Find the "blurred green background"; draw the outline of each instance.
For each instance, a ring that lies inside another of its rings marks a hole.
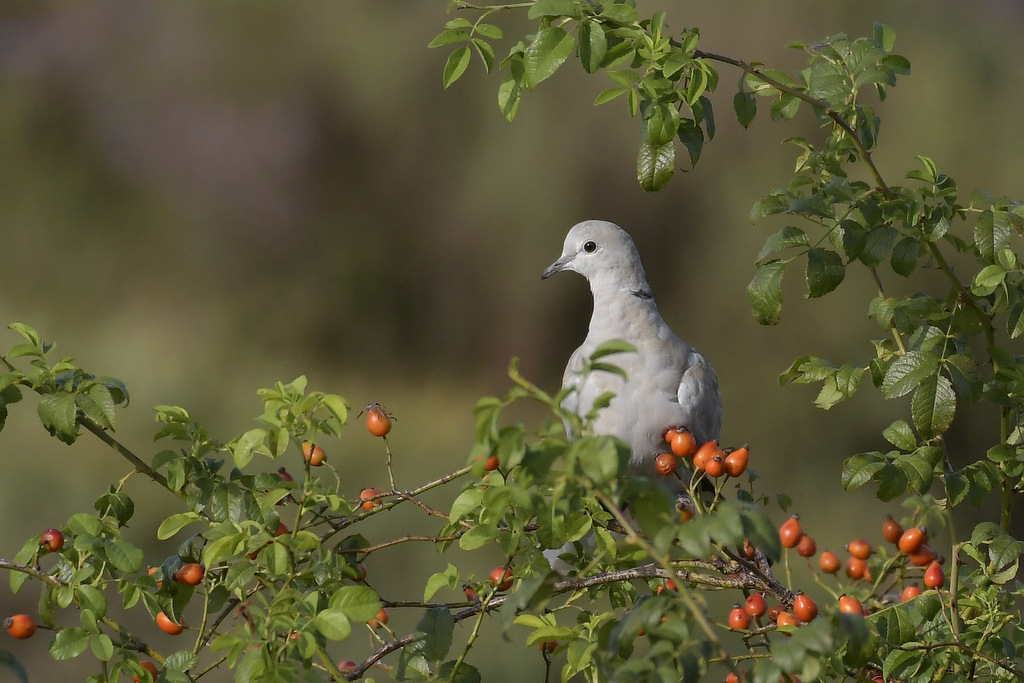
[[[821,549],[863,536],[875,542],[885,507],[868,491],[840,495],[841,461],[854,452],[886,448],[879,431],[905,412],[904,403],[882,403],[871,390],[826,414],[810,406],[817,388],[779,386],[775,377],[802,353],[866,363],[878,330],[866,316],[873,283],[853,270],[835,296],[805,302],[798,277],[789,276],[782,324],[772,329],[755,325],[744,293],[760,244],[781,222],[749,223],[752,202],[789,178],[796,152],[778,141],[793,134],[821,140],[810,113],[777,125],[762,115],[747,132],[731,118],[731,99],[739,74],[723,66],[715,104],[719,133],[693,172],[680,172],[662,193],[645,195],[634,180],[639,127],[620,100],[596,109],[590,103],[611,82],[570,63],[523,101],[517,121],[509,126],[495,104],[500,76],[484,74],[478,63],[446,93],[440,85],[446,51],[425,48],[447,19],[444,0],[335,2],[7,3],[0,17],[0,322],[27,322],[90,370],[126,382],[133,404],[120,415],[119,437],[142,454],[154,454],[152,405],[181,404],[222,440],[255,426],[257,388],[306,373],[311,388],[341,393],[355,408],[379,400],[399,417],[392,441],[402,487],[463,465],[472,443],[472,408],[479,395],[505,393],[508,359],[518,355],[524,375],[554,391],[568,355],[583,337],[591,307],[584,280],[568,274],[542,283],[538,275],[558,254],[567,228],[586,217],[614,220],[633,234],[665,317],[679,335],[705,351],[719,372],[725,408],[723,442],[750,442],[762,492],[786,491]],[[890,23],[913,69],[878,110],[883,120],[877,163],[891,182],[899,182],[918,154],[929,155],[962,186],[1020,197],[1024,176],[1020,114],[1024,107],[1024,11],[1018,2],[884,1],[694,2],[641,1],[642,14],[665,8],[672,28],[701,27],[703,49],[793,70],[803,64],[800,54],[782,46],[841,32],[869,36],[874,20]],[[70,449],[45,435],[28,396],[0,435],[0,557],[12,557],[28,537],[83,511],[128,468],[88,435]],[[382,445],[357,427],[327,446],[347,492],[385,482]],[[127,486],[142,504],[129,532],[156,565],[177,545],[154,540],[155,524],[177,508],[173,497],[138,479]],[[27,663],[33,681],[82,679],[96,667],[49,661],[46,636],[5,645]],[[541,660],[491,636],[476,663],[502,681],[514,665],[523,680],[541,680]],[[994,417],[974,412],[960,419],[949,440],[956,459],[977,459],[989,445]],[[371,557],[370,573],[390,598],[419,597],[408,558]],[[3,579],[0,613],[34,609],[37,594],[31,585],[14,597]],[[513,17],[497,17],[508,37],[495,47],[501,58],[527,28]],[[415,578],[444,567],[446,560],[427,547],[417,555]],[[359,659],[371,643],[358,635],[336,647],[338,658]],[[169,643],[146,624],[155,646],[166,651],[186,644]],[[382,536],[407,523],[397,515],[378,526]],[[416,617],[395,616],[397,630],[410,629]],[[498,558],[480,552],[481,573]],[[905,286],[885,270],[894,292]]]

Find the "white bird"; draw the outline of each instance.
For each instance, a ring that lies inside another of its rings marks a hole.
[[[593,434],[615,436],[631,447],[630,473],[659,481],[654,465],[657,454],[669,450],[663,434],[671,427],[688,427],[698,444],[720,438],[722,405],[717,378],[708,360],[696,349],[675,335],[659,314],[636,247],[628,234],[618,226],[606,221],[590,220],[575,225],[566,236],[561,256],[542,273],[544,279],[563,270],[575,271],[588,279],[595,304],[586,339],[569,359],[562,385],[575,390],[564,400],[563,407],[582,416],[590,412],[596,399],[609,391],[615,395],[608,406],[600,410],[592,423]],[[626,377],[603,371],[584,373],[584,363],[602,343],[619,339],[635,347],[636,351],[618,353],[603,360],[624,370]]]

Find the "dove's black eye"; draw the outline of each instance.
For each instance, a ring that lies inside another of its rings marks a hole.
[[[584,251],[588,253],[592,253],[596,251],[598,245],[593,241],[586,241],[583,246]]]

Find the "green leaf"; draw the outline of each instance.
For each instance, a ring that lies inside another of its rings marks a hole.
[[[160,540],[165,540],[175,535],[181,529],[185,526],[192,523],[203,519],[198,513],[192,512],[174,514],[164,520],[157,529],[157,538]]]
[[[647,122],[645,122],[637,160],[637,177],[642,189],[649,192],[658,190],[665,186],[675,171],[675,153],[673,140],[663,144],[652,143],[647,134]]]
[[[895,31],[887,24],[876,22],[873,28],[874,42],[886,52],[890,52],[893,48],[896,36]]]
[[[104,385],[97,383],[91,385],[84,394],[80,394],[77,398],[77,405],[84,415],[105,429],[115,429],[115,402],[109,389]]]
[[[503,40],[504,34],[500,27],[491,24],[483,23],[479,23],[474,26],[474,31],[479,34],[487,38],[494,40]]]
[[[889,254],[896,239],[899,234],[897,230],[887,225],[881,225],[870,230],[866,233],[864,246],[857,258],[865,265],[872,268],[878,266]]]
[[[439,664],[449,652],[451,645],[454,626],[454,621],[450,612],[445,607],[434,607],[426,610],[416,626],[415,639],[411,646],[412,650],[421,654],[433,663]]]
[[[535,36],[533,40],[526,48],[524,54],[525,73],[527,86],[532,89],[552,75],[564,62],[572,52],[574,47],[574,38],[560,27],[550,26],[539,31]]]
[[[752,94],[741,88],[736,93],[733,98],[733,105],[735,114],[738,122],[745,128],[749,128],[756,115],[757,109],[756,100]]]
[[[582,11],[578,4],[572,0],[537,0],[530,8],[528,14],[528,19],[535,19],[548,16],[563,17],[561,16],[574,17],[582,17]]]
[[[251,461],[255,451],[262,447],[267,434],[266,430],[260,428],[256,428],[246,432],[231,444],[231,451],[235,466],[241,469],[245,468]]]
[[[598,346],[590,356],[590,360],[594,361],[612,354],[636,352],[637,348],[633,345],[625,341],[616,339],[603,342]]]
[[[54,660],[61,661],[73,659],[89,648],[90,634],[86,629],[77,627],[58,630],[50,646],[50,653]]]
[[[356,622],[365,622],[373,619],[381,608],[380,598],[376,592],[367,586],[343,586],[332,595],[329,602],[329,607],[340,610],[349,620]]]
[[[910,425],[905,420],[897,420],[883,431],[883,436],[892,444],[903,451],[910,452],[917,448],[917,440]]]
[[[443,82],[444,88],[447,88],[466,72],[471,57],[469,45],[464,45],[452,51],[447,60],[443,72]]]
[[[486,524],[478,524],[460,537],[459,542],[460,549],[467,551],[476,549],[482,547],[494,540],[498,533],[497,526]]]
[[[847,459],[844,463],[844,468],[842,474],[842,483],[844,490],[853,490],[863,485],[872,479],[877,472],[884,468],[887,462],[885,455],[877,451],[858,454]]]
[[[845,276],[845,267],[841,258],[838,254],[830,250],[815,248],[811,248],[808,252],[808,262],[806,272],[806,278],[808,290],[808,297],[813,298],[822,296],[834,290],[843,280]]]
[[[996,221],[996,215],[990,210],[985,210],[979,216],[974,227],[974,241],[982,257],[989,262],[994,262],[996,254],[1009,246],[1012,233],[1012,228],[1007,220],[1005,212],[1000,212],[1001,220]]]
[[[434,48],[468,40],[469,34],[463,29],[448,29],[439,34],[432,40],[428,44],[428,48]]]
[[[319,612],[314,619],[314,623],[318,631],[325,637],[332,640],[344,640],[348,638],[351,633],[351,621],[347,615],[345,610],[340,608],[328,608]],[[370,618],[376,615],[376,610]],[[362,621],[368,621],[368,619]]]
[[[87,610],[94,614],[96,618],[101,618],[105,616],[107,612],[107,601],[103,593],[99,589],[94,586],[86,584],[75,586],[75,594],[82,609]]]
[[[934,354],[912,351],[893,360],[886,372],[882,384],[883,396],[887,399],[899,398],[911,392],[929,376],[936,373],[938,368],[938,359]]]
[[[757,257],[755,262],[760,262],[768,255],[774,252],[783,250],[794,247],[809,247],[809,239],[806,232],[796,227],[790,226],[786,226],[768,238]]]
[[[704,142],[704,133],[698,124],[691,119],[686,118],[680,121],[677,133],[679,139],[687,149],[690,158],[691,166],[695,166],[700,156]]]
[[[472,38],[472,43],[484,65],[485,73],[490,73],[493,67],[495,59],[495,55],[492,46],[486,41],[479,38]]]
[[[783,275],[787,262],[775,259],[759,265],[754,277],[747,287],[747,293],[753,313],[759,324],[766,325],[774,325],[778,323],[781,313],[783,301],[781,283]]]
[[[579,57],[585,71],[590,74],[597,73],[607,53],[607,38],[603,28],[599,22],[593,21],[586,21],[579,26]]]
[[[509,59],[508,63],[509,67],[498,89],[498,105],[506,119],[510,122],[514,121],[521,98],[525,75],[525,66],[521,55],[517,55]]]
[[[458,571],[456,567],[449,563],[445,571],[435,573],[429,577],[425,585],[423,600],[425,602],[429,601],[438,590],[444,587],[455,588],[458,580]]]
[[[629,92],[629,88],[611,88],[600,93],[596,98],[594,104],[596,106],[606,103],[619,97],[620,96]]]
[[[912,398],[911,411],[914,423],[923,438],[928,439],[938,436],[946,432],[952,423],[956,410],[956,398],[951,381],[941,374],[933,374],[922,381],[918,386]]]
[[[75,396],[71,394],[58,393],[60,394],[47,394],[42,397],[38,405],[38,413],[43,425],[51,435],[55,436],[64,443],[71,444],[76,440],[78,433],[76,421],[77,407]]]
[[[624,472],[629,456],[629,450],[623,443],[612,437],[602,436],[578,440],[572,444],[580,450],[578,456],[583,473],[597,485],[607,484]]]
[[[971,286],[971,292],[979,296],[986,296],[992,293],[1001,286],[1007,274],[1005,270],[1001,265],[994,264],[985,267],[976,275]]]
[[[893,271],[902,276],[907,277],[914,271],[917,265],[919,257],[923,250],[922,246],[916,238],[907,236],[901,239],[893,248],[890,260]]]

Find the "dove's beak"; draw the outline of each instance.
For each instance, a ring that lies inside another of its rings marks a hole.
[[[574,256],[572,255],[566,255],[568,256],[563,256],[550,265],[541,275],[542,279],[546,279],[556,273],[566,269]]]

